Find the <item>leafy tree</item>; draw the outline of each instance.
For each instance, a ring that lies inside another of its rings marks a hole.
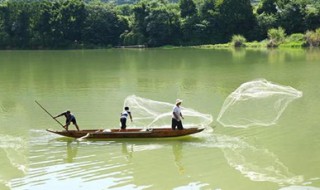
[[[200,22],[199,18],[194,16],[195,17],[188,17],[184,19],[181,20],[181,27],[182,37],[181,35],[182,41],[182,45],[197,45],[202,44],[204,40],[203,40],[205,32],[205,31],[207,27],[206,25]]]
[[[258,29],[256,38],[257,40],[261,40],[267,38],[267,32],[269,29],[278,27],[278,22],[277,24],[278,18],[277,20],[277,15],[273,14],[269,14],[263,13],[259,15],[258,14],[256,18],[257,18]]]
[[[30,21],[30,17],[31,13],[30,4],[25,2],[12,1],[8,1],[6,5],[2,7],[2,13],[3,23],[2,21],[4,32],[8,35],[3,35],[9,37],[8,42],[11,47],[13,47],[17,48],[22,47],[26,48],[29,44],[30,34],[30,27],[29,29]]]
[[[84,2],[81,0],[69,0],[65,1],[56,1],[52,2],[48,1],[41,2],[38,21],[36,25],[35,30],[39,33],[39,37],[42,38],[43,45],[56,48],[65,47],[69,47],[77,44],[82,42],[82,33],[84,26],[84,21],[86,17],[86,11]]]
[[[5,30],[5,20],[7,8],[7,6],[3,4],[1,4],[0,7],[0,48],[4,48],[8,46],[9,44],[8,38],[9,39],[8,33]]]
[[[176,44],[176,37],[178,37],[179,31],[179,24],[180,26],[178,14],[165,8],[166,7],[164,7],[156,9],[152,9],[150,13],[146,18],[147,26],[146,30],[148,34],[148,39],[147,44],[151,46],[158,46],[170,44]]]
[[[18,13],[17,17],[16,22],[13,23],[13,29],[12,27],[15,36],[16,44],[19,47],[23,47],[21,48],[28,47],[30,38],[30,27],[29,29],[30,23],[30,12],[29,12],[27,7]]]
[[[218,18],[219,16],[219,20],[218,22],[220,26],[221,42],[226,42],[230,40],[232,35],[236,33],[237,33],[244,36],[249,39],[251,39],[251,35],[253,35],[249,32],[253,30],[252,29],[256,27],[256,22],[251,5],[250,0],[220,0],[217,4],[217,9],[219,13]]]
[[[42,46],[47,47],[54,47],[53,32],[54,28],[53,27],[54,10],[55,10],[52,2],[48,1],[41,1],[39,5],[39,15],[36,21],[34,31],[35,32],[37,33],[37,37],[36,35],[37,40],[41,42]]]
[[[305,19],[306,28],[309,30],[314,30],[319,27],[320,27],[320,2],[316,2],[318,3],[308,4],[305,8],[305,16],[304,21]]]
[[[82,32],[83,26],[86,16],[85,4],[84,4],[83,0],[67,0],[69,1],[62,2],[60,9],[60,18],[58,18],[61,23],[60,25],[59,23],[59,28],[63,35],[64,40],[68,43],[74,43],[76,44],[82,41]]]
[[[134,23],[132,27],[132,32],[136,35],[132,35],[140,38],[136,40],[142,42],[143,44],[146,43],[147,33],[146,29],[147,27],[147,23],[145,20],[145,19],[149,14],[150,10],[148,2],[141,2],[141,3],[136,5],[133,9],[134,17]]]
[[[307,36],[310,45],[313,41],[317,45],[317,28],[320,28],[320,1],[316,0],[267,0],[255,1],[257,7],[255,16],[249,0],[142,0],[135,4],[127,4],[119,5],[98,0],[54,0],[28,1],[14,0],[0,1],[0,48],[69,48],[87,46],[114,46],[122,44],[128,45],[143,44],[151,46],[158,46],[170,44],[177,45],[192,45],[212,43],[222,43],[230,41],[231,37],[237,34],[247,40],[261,40],[269,37],[269,46],[277,46],[281,41],[276,37],[285,35],[285,30],[288,34],[303,33],[308,29]],[[131,0],[125,0],[122,2],[128,2]]]
[[[277,12],[276,4],[276,0],[261,0],[259,3],[257,11],[258,14],[263,14],[261,13],[270,14],[276,14]]]
[[[220,40],[225,37],[224,36],[223,32],[221,32],[223,26],[222,25],[220,21],[220,14],[216,8],[217,4],[216,0],[206,0],[200,7],[200,20],[201,20],[200,24],[201,28],[200,27],[201,33],[202,43],[219,43],[223,41],[224,40]]]
[[[133,7],[134,18],[134,22],[132,25],[132,30],[123,36],[126,42],[137,42],[140,44],[146,44],[150,46],[158,46],[168,44],[177,44],[178,38],[180,35],[180,23],[179,14],[175,7],[171,5],[171,6],[165,1],[143,1]]]
[[[289,34],[300,32],[305,32],[306,28],[304,20],[305,16],[306,16],[304,11],[306,7],[305,1],[300,1],[294,0],[288,2],[281,7],[281,11],[279,11],[279,14],[280,24],[286,31]]]
[[[196,16],[197,12],[196,6],[194,2],[192,1],[194,0],[180,0],[179,2],[179,6],[181,11],[180,14],[182,18],[191,17]]]
[[[128,28],[127,23],[124,19],[119,18],[113,10],[109,6],[101,5],[88,5],[86,11],[87,9],[87,15],[84,26],[83,33],[83,41],[85,44],[89,44],[101,46],[113,45],[118,45],[121,34]]]
[[[119,5],[115,7],[116,14],[118,15],[125,16],[129,17],[133,15],[133,5],[129,4],[125,4],[123,5]]]
[[[183,45],[197,45],[202,43],[202,39],[201,39],[204,32],[206,26],[202,24],[197,13],[198,11],[196,5],[193,0],[180,0],[179,3],[180,12],[181,18],[181,27],[182,37],[181,35]]]

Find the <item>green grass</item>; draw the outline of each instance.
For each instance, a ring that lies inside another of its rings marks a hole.
[[[301,48],[305,47],[305,42],[286,42],[281,44],[280,43],[279,48]]]
[[[207,49],[227,49],[234,48],[234,46],[230,43],[226,43],[224,44],[210,44],[195,46],[190,46],[194,48]],[[267,40],[263,40],[265,41],[258,42],[256,41],[252,42],[248,42],[244,43],[245,47],[242,48],[249,49],[262,49],[267,48]],[[279,45],[279,48],[304,48],[305,46],[305,42],[301,41],[297,42],[293,42],[292,41],[288,42],[284,42]]]
[[[180,48],[180,46],[168,45],[166,45],[164,46],[159,47],[162,49],[173,49]]]
[[[304,39],[299,35],[300,36],[296,35],[294,36],[292,35],[285,39],[285,41],[280,44],[277,48],[304,48],[306,47],[306,43]],[[160,48],[167,49],[171,49],[176,48],[187,47],[203,49],[230,49],[234,48],[234,46],[232,42],[228,42],[230,43],[218,44],[208,44],[193,46],[179,46],[181,47],[175,46],[164,46]],[[250,42],[245,42],[243,48],[248,49],[263,49],[267,48],[268,42],[267,38],[266,40],[260,41],[261,42],[256,41]]]

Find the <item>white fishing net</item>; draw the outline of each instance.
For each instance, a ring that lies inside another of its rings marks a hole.
[[[133,95],[126,97],[124,103],[124,107],[128,106],[132,114],[133,118],[133,122],[128,121],[127,124],[131,127],[156,128],[156,127],[161,128],[159,127],[171,128],[171,121],[173,108],[175,105],[170,103],[151,100]],[[192,109],[181,106],[181,111],[185,119],[182,121],[184,128],[193,127],[205,127],[209,125],[213,120],[211,115],[201,113]]]
[[[272,83],[264,79],[260,79],[252,81],[243,84],[237,89],[228,96],[225,101],[216,120],[224,126],[233,127],[240,127],[244,128],[246,127],[259,125],[260,126],[269,126],[275,124],[279,118],[290,102],[298,98],[302,97],[302,92],[299,91],[291,87]]]

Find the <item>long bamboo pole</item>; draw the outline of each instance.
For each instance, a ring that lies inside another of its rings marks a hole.
[[[53,117],[55,116],[51,116],[53,115],[49,113],[39,102],[35,100],[35,101],[39,106],[41,108],[49,115],[50,115],[51,118],[55,120],[55,121],[61,125],[61,127],[65,128],[64,127],[64,125],[55,118]]]

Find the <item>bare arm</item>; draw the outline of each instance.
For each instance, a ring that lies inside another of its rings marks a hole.
[[[181,112],[180,111],[180,115],[183,120],[184,118]]]
[[[64,115],[66,113],[62,113],[54,117],[54,119]]]

